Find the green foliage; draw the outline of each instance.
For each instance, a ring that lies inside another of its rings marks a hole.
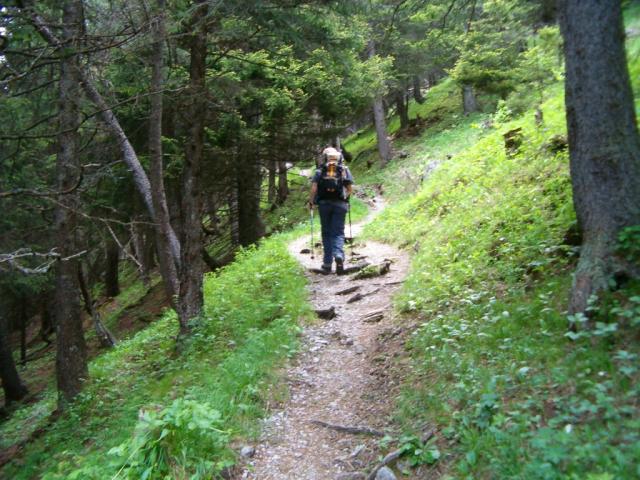
[[[437,447],[428,444],[433,442],[424,443],[419,437],[413,435],[405,435],[399,439],[402,455],[408,459],[410,466],[415,467],[426,464],[429,465],[436,463],[440,458],[441,454]]]
[[[566,152],[554,153],[548,146],[548,139],[565,132],[562,87],[554,84],[557,31],[550,30],[531,42],[530,49],[548,41],[541,71],[554,71],[551,77],[530,75],[520,98],[510,97],[493,119],[494,127],[475,137],[475,144],[456,147],[467,134],[478,133],[478,124],[457,123],[449,132],[407,140],[403,147],[416,153],[436,151],[439,138],[448,138],[454,157],[441,162],[411,197],[401,194],[366,230],[364,234],[416,250],[409,276],[395,303],[417,327],[406,344],[412,359],[395,418],[407,433],[408,451],[423,452],[416,443],[416,425],[430,424],[439,428],[447,447],[437,469],[451,478],[524,478],[531,479],[634,478],[640,475],[640,425],[638,421],[638,334],[640,307],[638,284],[630,284],[597,304],[586,317],[566,318],[565,308],[576,251],[563,243],[565,234],[574,222]],[[389,170],[369,177],[389,188],[407,183],[401,173],[426,165],[414,159],[393,162]],[[620,234],[620,252],[636,259],[637,231],[633,226]],[[524,140],[516,153],[505,153],[502,133],[520,127]],[[535,126],[532,108],[542,100],[543,126]],[[567,333],[570,322],[579,323],[578,333]],[[535,64],[521,64],[523,71],[534,69]],[[580,327],[588,321],[594,326],[590,331]],[[533,53],[520,58],[534,60]]]
[[[466,31],[459,36],[459,57],[450,74],[460,85],[470,85],[482,92],[496,94],[504,98],[521,82],[519,69],[525,69],[525,75],[535,74],[536,78],[545,75],[545,66],[537,59],[543,48],[529,48],[529,53],[521,59],[520,51],[525,50],[527,32],[533,9],[529,2],[518,0],[496,0],[489,2],[484,2],[478,19],[474,21],[470,20]],[[546,40],[549,35],[545,32],[541,37]],[[545,47],[549,42],[542,42]],[[526,78],[528,83],[532,80]]]
[[[185,399],[177,399],[167,407],[159,411],[149,410],[141,410],[133,438],[110,450],[108,454],[115,455],[124,461],[115,477],[138,479],[145,480],[149,478],[174,478],[196,471],[189,477],[194,480],[209,478],[232,462],[222,460],[214,461],[210,459],[220,458],[221,454],[226,448],[229,438],[229,433],[223,430],[223,422],[220,413],[209,404]]]
[[[618,249],[620,252],[628,261],[637,263],[640,262],[640,224],[635,226],[627,227],[620,232],[619,237],[619,244]]]
[[[237,261],[205,279],[205,314],[198,324],[180,356],[175,353],[176,320],[174,312],[168,312],[159,320],[90,363],[90,380],[80,397],[66,414],[55,422],[42,437],[28,445],[20,464],[8,464],[1,473],[9,478],[24,479],[38,475],[48,479],[76,478],[101,479],[119,475],[123,478],[139,478],[146,473],[150,479],[169,478],[209,478],[234,459],[227,444],[234,438],[255,434],[256,420],[262,416],[267,395],[278,395],[276,370],[280,363],[295,352],[300,319],[310,314],[301,266],[288,254],[283,237],[273,236],[260,246],[240,252]],[[12,422],[3,424],[0,437],[4,440],[7,433],[19,438],[38,426],[29,424],[37,419],[43,423],[55,402],[54,394],[44,400],[17,413]],[[49,452],[47,456],[40,455],[44,448]],[[114,454],[104,457],[111,448]]]

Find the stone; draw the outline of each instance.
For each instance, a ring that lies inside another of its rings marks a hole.
[[[345,472],[347,473],[342,473],[337,476],[335,480],[366,480],[366,474],[362,472]]]
[[[241,448],[240,455],[244,458],[251,458],[255,455],[256,449],[255,451],[255,447],[246,445],[248,446],[244,446]]]
[[[315,312],[319,318],[327,320],[333,319],[336,315],[335,307],[331,306],[333,307],[331,307],[327,309],[319,309],[315,310]]]
[[[393,471],[389,468],[385,466],[381,468],[380,468],[377,473],[375,479],[376,480],[397,480],[397,478]]]

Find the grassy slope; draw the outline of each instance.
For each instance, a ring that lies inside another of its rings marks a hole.
[[[566,152],[553,153],[545,146],[554,135],[565,134],[562,86],[548,88],[542,129],[534,126],[533,111],[484,133],[471,121],[451,117],[445,130],[434,129],[402,146],[413,153],[406,160],[393,162],[387,170],[367,176],[370,183],[382,182],[400,198],[366,229],[367,236],[417,249],[409,278],[396,301],[407,322],[419,325],[406,344],[413,361],[397,408],[397,420],[408,434],[424,422],[439,427],[440,437],[436,445],[417,451],[414,438],[401,439],[417,461],[432,462],[435,447],[444,453],[433,469],[452,478],[569,478],[582,479],[637,478],[640,474],[640,419],[638,377],[640,290],[636,284],[608,299],[595,315],[600,322],[594,332],[572,341],[567,336],[566,302],[576,251],[563,240],[574,221]],[[407,185],[408,172],[421,172],[433,157],[443,162],[412,197],[400,193]],[[523,128],[524,142],[518,155],[506,156],[501,133],[517,127]],[[636,93],[640,93],[640,37],[629,39],[630,68]],[[427,102],[440,102],[442,112],[459,97],[446,83],[427,96]],[[629,13],[629,27],[638,29],[640,10],[637,3]],[[346,144],[356,152],[366,147],[366,133]],[[449,101],[437,94],[449,91]],[[446,161],[443,153],[456,154]]]
[[[181,355],[175,352],[176,320],[172,311],[167,311],[160,320],[119,344],[116,349],[93,360],[90,365],[90,381],[80,399],[70,412],[45,429],[44,434],[27,446],[23,456],[0,470],[0,477],[24,479],[42,476],[46,478],[109,478],[119,472],[118,478],[139,478],[151,465],[150,478],[162,478],[162,472],[170,471],[173,478],[185,472],[196,473],[204,478],[233,461],[234,455],[228,447],[229,443],[254,434],[267,402],[287,394],[279,390],[276,372],[283,361],[295,351],[299,320],[309,315],[304,278],[298,264],[286,251],[287,241],[308,232],[308,212],[304,207],[309,187],[308,182],[294,176],[290,184],[291,194],[286,204],[268,213],[266,219],[270,233],[282,232],[263,242],[260,247],[243,252],[233,264],[214,275],[208,275],[205,284],[205,319],[197,326],[194,338]],[[51,385],[40,401],[21,408],[0,426],[0,448],[8,448],[49,423],[49,415],[56,405],[55,386]],[[113,304],[120,306],[107,313],[104,320],[112,328],[127,306],[139,302],[145,291],[140,282],[132,282]],[[368,210],[364,201],[353,199],[353,222],[363,219]],[[171,460],[171,466],[162,463],[169,457],[179,458],[178,445],[190,450],[184,460]],[[202,428],[190,431],[190,420],[202,423]],[[173,433],[155,444],[165,429]],[[315,217],[316,228],[319,233],[319,218]]]
[[[264,408],[267,389],[279,364],[295,350],[299,319],[309,315],[304,279],[299,265],[288,255],[283,238],[273,237],[257,249],[246,250],[236,262],[215,275],[209,275],[205,281],[206,315],[193,337],[180,356],[175,351],[176,322],[173,312],[167,312],[162,319],[90,364],[91,379],[80,399],[67,415],[57,421],[36,441],[28,445],[23,458],[3,468],[3,478],[25,479],[43,475],[47,478],[108,478],[120,471],[119,478],[139,478],[148,466],[155,465],[150,478],[162,478],[161,471],[171,472],[172,478],[179,478],[181,470],[194,472],[200,469],[204,479],[232,457],[227,445],[234,437],[252,435]],[[3,441],[20,434],[25,421],[47,413],[56,400],[51,393],[42,401],[19,412],[2,427]],[[184,460],[179,449],[188,448]],[[170,467],[166,456],[173,457]],[[274,389],[269,395],[278,395]]]
[[[397,420],[409,433],[422,419],[440,427],[443,456],[437,468],[450,476],[490,478],[628,478],[638,474],[637,369],[637,332],[613,333],[602,327],[597,338],[567,341],[564,309],[574,251],[562,245],[562,234],[573,221],[565,154],[552,155],[542,146],[551,135],[563,132],[561,88],[550,89],[545,109],[545,128],[539,131],[530,123],[531,115],[488,131],[478,126],[484,115],[465,118],[459,115],[459,97],[453,84],[446,82],[431,91],[425,105],[412,105],[412,114],[434,121],[418,138],[396,140],[395,145],[409,154],[407,160],[394,162],[383,172],[365,167],[369,154],[361,156],[352,167],[359,183],[383,184],[394,204],[368,230],[369,236],[417,248],[412,273],[397,303],[409,320],[423,323],[407,344],[413,358],[412,371],[398,406]],[[8,478],[112,478],[162,477],[162,470],[177,478],[196,471],[213,472],[230,459],[229,440],[253,433],[268,397],[285,393],[268,387],[280,362],[294,351],[298,318],[309,313],[300,270],[284,250],[284,241],[305,231],[304,223],[291,233],[270,240],[206,282],[207,316],[181,357],[174,352],[175,320],[172,313],[91,364],[91,381],[77,405],[26,449],[24,457],[0,471]],[[20,410],[3,426],[0,435],[5,446],[22,436],[26,424],[43,420],[56,400],[51,393],[43,401]],[[292,202],[272,214],[271,224],[282,230],[304,219],[305,184],[293,192]],[[514,126],[524,127],[526,141],[519,156],[505,158],[500,134]],[[640,43],[634,38],[629,49],[635,91],[640,91]],[[373,133],[368,131],[346,144],[353,153],[374,147]],[[420,185],[425,167],[435,162],[443,165]],[[357,202],[353,218],[364,216],[365,207]],[[640,10],[636,3],[632,17],[637,30]],[[167,466],[167,454],[175,459]]]

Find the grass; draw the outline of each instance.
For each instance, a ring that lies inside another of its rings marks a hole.
[[[567,152],[550,149],[550,138],[565,134],[562,85],[551,85],[546,91],[543,127],[536,126],[530,109],[518,118],[481,113],[467,118],[460,114],[460,95],[450,80],[431,89],[423,105],[411,104],[411,117],[421,116],[428,126],[415,137],[396,137],[395,148],[408,154],[382,170],[366,164],[376,160],[374,132],[370,129],[348,139],[345,146],[357,159],[351,166],[361,193],[381,184],[392,204],[366,229],[364,235],[414,250],[411,273],[394,302],[410,332],[405,343],[409,360],[394,418],[405,434],[398,441],[419,449],[417,425],[429,424],[438,428],[437,442],[424,449],[422,474],[444,478],[591,479],[636,478],[640,476],[639,345],[640,287],[633,283],[592,307],[596,328],[576,334],[567,331],[566,301],[577,250],[565,240],[574,223]],[[285,242],[307,231],[306,182],[292,183],[290,202],[270,213],[266,221],[273,235],[258,247],[243,251],[235,262],[205,281],[206,310],[180,354],[175,351],[176,320],[172,312],[90,364],[91,379],[75,406],[26,448],[23,456],[0,472],[8,478],[211,478],[233,462],[232,442],[255,435],[268,403],[287,396],[278,385],[278,367],[296,351],[299,320],[310,315],[301,269],[286,251]],[[50,392],[38,403],[23,407],[0,427],[0,445],[7,447],[46,422],[56,398]],[[629,38],[628,53],[634,89],[639,99],[640,36]],[[516,154],[505,153],[502,133],[521,127],[524,141]],[[627,28],[639,27],[640,6],[634,2],[627,11]],[[353,201],[354,222],[367,214],[363,201]],[[133,287],[122,295],[131,300],[140,293]],[[397,119],[390,120],[391,132],[397,132]]]
[[[175,351],[176,321],[173,311],[167,311],[161,319],[92,362],[90,366],[90,380],[80,397],[67,414],[46,428],[46,433],[28,445],[21,459],[6,466],[1,473],[8,478],[110,478],[118,472],[122,478],[141,478],[149,468],[149,478],[176,477],[189,473],[190,478],[208,478],[233,461],[234,456],[228,444],[240,436],[250,436],[256,433],[257,421],[263,414],[266,402],[279,391],[271,389],[279,365],[296,350],[299,320],[310,315],[304,279],[299,264],[287,253],[284,239],[276,236],[263,242],[262,246],[242,251],[235,262],[214,275],[208,275],[205,282],[205,315],[195,327],[193,336],[180,355]],[[40,418],[43,424],[56,401],[52,392],[40,402],[17,411],[12,420],[2,425],[2,440],[21,435],[25,422]],[[193,447],[184,458],[174,449],[183,444]],[[211,441],[199,444],[197,437]]]
[[[639,389],[640,285],[632,284],[603,299],[593,310],[596,328],[576,335],[568,332],[569,320],[565,311],[577,250],[565,240],[575,224],[566,151],[552,151],[550,139],[566,133],[562,84],[553,84],[545,92],[543,127],[535,126],[533,109],[516,118],[495,115],[493,129],[478,128],[483,116],[468,120],[445,113],[445,128],[433,126],[419,137],[403,140],[402,148],[411,153],[405,160],[394,160],[387,169],[369,173],[361,166],[365,181],[382,184],[391,194],[392,204],[365,229],[366,236],[414,250],[410,274],[395,302],[411,332],[405,343],[410,362],[394,418],[405,433],[397,442],[405,447],[421,434],[417,426],[428,424],[439,430],[437,443],[419,447],[443,452],[433,467],[433,455],[421,468],[421,475],[445,478],[590,479],[636,478],[640,476],[640,427]],[[640,37],[633,36],[627,43],[635,93],[638,83]],[[522,127],[523,142],[517,154],[506,154],[502,133]],[[444,107],[431,106],[432,110],[447,112],[446,104],[456,101],[454,89],[446,82],[437,89]],[[439,167],[421,182],[412,182],[430,161],[439,160]],[[640,16],[637,2],[628,12],[627,26],[636,25]],[[367,138],[365,133],[347,143],[355,150],[369,148],[358,138]]]

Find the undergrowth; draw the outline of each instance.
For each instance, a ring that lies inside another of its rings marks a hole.
[[[420,152],[438,151],[438,136],[448,133],[455,142],[444,147],[452,152],[450,159],[440,153],[437,168],[431,170],[411,196],[402,195],[365,229],[365,235],[413,250],[411,272],[395,302],[412,331],[405,344],[412,361],[397,405],[396,418],[404,433],[397,443],[411,454],[412,465],[423,463],[423,475],[438,475],[442,478],[589,479],[640,478],[640,397],[638,360],[640,353],[640,285],[631,283],[592,306],[592,329],[573,333],[568,326],[585,322],[585,317],[567,318],[566,308],[571,276],[579,251],[571,235],[575,229],[567,151],[561,147],[566,133],[562,84],[558,83],[545,89],[544,123],[536,126],[533,108],[515,119],[505,110],[495,113],[492,128],[481,127],[482,117],[465,123],[463,118],[437,134],[407,140],[405,148]],[[403,168],[423,169],[428,165],[415,154],[393,161],[389,169],[367,176],[367,180],[397,191],[404,182]],[[523,141],[517,150],[505,152],[503,133],[520,127]],[[437,428],[437,444],[414,446],[424,424]],[[638,35],[629,39],[630,71],[638,71]],[[631,230],[621,236],[621,248],[635,253]],[[414,449],[432,453],[422,462]],[[474,134],[471,145],[455,141]],[[637,25],[637,3],[629,23]],[[637,76],[632,80],[637,93]]]
[[[233,462],[234,455],[228,444],[235,438],[254,435],[268,399],[285,393],[269,387],[276,382],[274,375],[281,362],[295,352],[300,319],[310,314],[301,267],[288,253],[283,238],[274,237],[253,248],[240,252],[236,262],[205,279],[205,315],[193,326],[194,332],[179,354],[175,349],[177,322],[173,311],[167,311],[161,319],[90,363],[90,380],[80,397],[64,416],[46,428],[46,432],[27,446],[23,456],[5,467],[1,473],[7,478],[24,479],[40,476],[46,479],[69,478],[212,478]],[[44,400],[17,413],[12,421],[3,425],[2,435],[20,436],[24,423],[18,422],[39,414],[43,424],[56,401],[51,393]]]

